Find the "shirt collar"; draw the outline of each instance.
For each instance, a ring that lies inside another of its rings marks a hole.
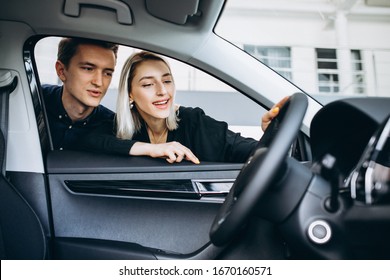
[[[46,106],[51,115],[55,116],[59,119],[63,120],[67,120],[71,121],[63,105],[62,100],[63,86],[61,86],[56,89],[57,93],[52,95],[47,101],[47,102]],[[91,120],[94,118],[98,110],[97,106],[92,112],[92,113],[85,118],[77,121],[74,123],[86,125]]]

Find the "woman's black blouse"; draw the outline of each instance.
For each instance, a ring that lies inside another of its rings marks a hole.
[[[179,125],[176,130],[168,132],[167,142],[176,141],[187,147],[198,157],[200,161],[221,162],[234,162],[241,163],[246,161],[258,143],[255,139],[242,137],[240,134],[230,131],[226,122],[218,121],[206,115],[202,109],[185,107],[181,106],[178,110]],[[143,142],[150,143],[150,141],[145,124],[143,124],[140,131],[134,135],[132,140],[123,140],[116,138],[113,129],[114,125],[112,121],[107,121],[104,125],[84,139],[81,148],[96,152],[101,152],[128,155],[132,145],[136,142]]]

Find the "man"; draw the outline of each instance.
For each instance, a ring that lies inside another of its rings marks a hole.
[[[62,86],[52,85],[44,85],[42,86],[52,139],[54,149],[78,149],[80,139],[105,121],[113,119],[114,113],[100,104],[101,100],[105,95],[110,84],[116,63],[118,47],[118,45],[101,41],[88,39],[70,38],[64,38],[59,42],[57,59],[55,67],[58,76],[63,84]]]

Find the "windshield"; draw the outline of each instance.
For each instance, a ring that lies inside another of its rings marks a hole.
[[[323,104],[340,98],[373,96],[390,97],[390,35],[390,2],[385,0],[245,0],[228,0],[215,31],[220,36],[231,42],[274,70]]]

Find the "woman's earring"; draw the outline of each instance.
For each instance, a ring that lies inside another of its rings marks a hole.
[[[129,105],[130,111],[134,106],[133,102],[135,101],[131,100],[129,101]]]

